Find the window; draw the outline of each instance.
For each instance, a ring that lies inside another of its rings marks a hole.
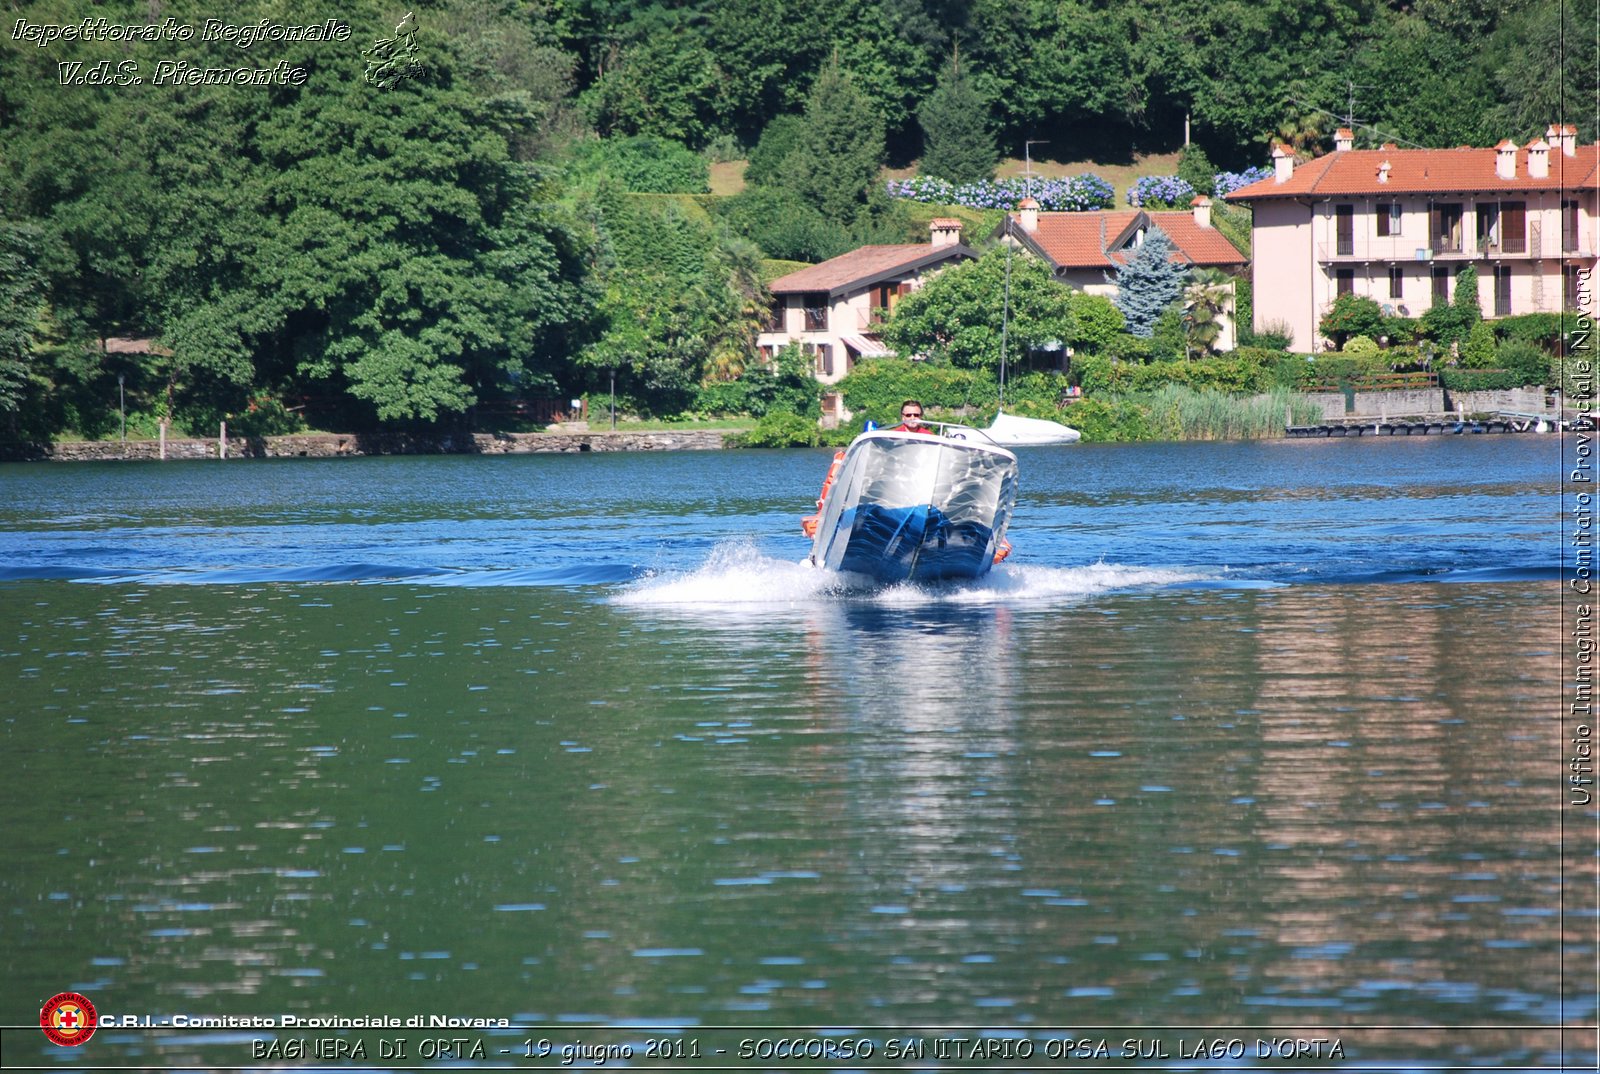
[[[1403,288],[1404,270],[1399,266],[1392,266],[1388,269],[1389,287],[1389,297],[1398,300],[1403,299]]]
[[[816,366],[819,376],[831,376],[834,372],[833,349],[832,344],[819,344],[816,349]]]
[[[1338,269],[1335,274],[1336,286],[1336,294],[1341,295],[1352,294],[1354,290],[1353,284],[1354,278],[1354,269]]]
[[[1500,246],[1500,215],[1498,203],[1480,203],[1476,208],[1476,248],[1481,251],[1496,251]]]
[[[786,313],[787,309],[785,300],[779,296],[768,309],[762,324],[762,330],[770,332],[782,332],[786,330]]]
[[[1459,203],[1441,203],[1433,205],[1430,212],[1432,249],[1436,252],[1462,252],[1462,232],[1463,206]]]
[[[1581,311],[1591,297],[1584,268],[1576,265],[1568,265],[1563,268],[1563,310]]]
[[[804,330],[809,331],[826,331],[828,326],[827,293],[808,293],[803,297],[804,309]]]
[[[1519,254],[1527,252],[1526,202],[1502,202],[1500,206],[1501,228],[1501,240],[1500,245],[1503,252],[1510,254]]]
[[[1354,251],[1353,224],[1354,214],[1354,205],[1343,204],[1335,206],[1336,240],[1336,255],[1352,255]]]
[[[1577,200],[1563,200],[1561,205],[1562,227],[1562,252],[1567,253],[1577,252],[1580,248],[1578,204]]]
[[[1511,267],[1507,265],[1497,265],[1494,271],[1494,306],[1495,316],[1500,317],[1510,316],[1511,310]]]
[[[1432,297],[1435,304],[1442,304],[1448,301],[1449,270],[1443,266],[1435,266],[1432,271]]]
[[[1376,234],[1380,237],[1396,237],[1401,235],[1401,207],[1399,203],[1379,203],[1376,208]]]

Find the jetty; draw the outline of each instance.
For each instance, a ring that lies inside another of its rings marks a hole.
[[[1531,433],[1537,434],[1593,426],[1586,417],[1575,415],[1558,419],[1546,414],[1507,411],[1490,414],[1431,414],[1391,419],[1386,417],[1352,417],[1307,425],[1286,424],[1285,435],[1289,438],[1325,438],[1336,437],[1454,435]]]

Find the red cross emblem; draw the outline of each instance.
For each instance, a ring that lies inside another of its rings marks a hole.
[[[50,999],[43,1007],[40,1014],[40,1025],[47,1038],[59,1046],[71,1047],[81,1045],[88,1041],[93,1034],[97,1024],[97,1017],[93,1004],[84,996],[74,993],[60,993]]]

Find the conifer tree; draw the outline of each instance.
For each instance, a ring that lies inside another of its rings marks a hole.
[[[796,147],[786,160],[787,183],[791,189],[836,223],[852,222],[866,203],[869,187],[875,182],[885,154],[885,123],[879,111],[843,70],[836,56],[820,73],[808,98]]]
[[[920,170],[922,174],[944,179],[957,185],[991,179],[999,159],[990,125],[987,105],[978,94],[966,72],[962,70],[958,57],[953,57],[950,68],[942,74],[935,88],[918,109],[917,118],[924,134],[924,148]]]
[[[1164,232],[1152,225],[1148,230],[1141,246],[1113,278],[1119,290],[1115,302],[1125,317],[1129,334],[1149,339],[1160,314],[1181,295],[1188,271],[1169,259],[1174,247]]]

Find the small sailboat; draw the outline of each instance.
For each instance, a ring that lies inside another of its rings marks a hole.
[[[999,409],[993,422],[985,431],[992,442],[1002,446],[1043,446],[1076,443],[1082,438],[1080,432],[1061,423],[1049,420],[1009,415],[1004,412],[1004,392],[1007,370],[1007,352],[1009,317],[1010,271],[1011,250],[1008,243],[1007,251],[999,380]]]
[[[881,582],[969,579],[984,575],[1011,550],[1004,536],[1016,496],[1018,463],[1014,454],[991,441],[984,430],[951,424],[931,423],[927,432],[872,430],[857,437],[835,460],[822,489],[818,513],[803,520],[803,528],[813,539],[810,562],[821,568],[865,575]]]

